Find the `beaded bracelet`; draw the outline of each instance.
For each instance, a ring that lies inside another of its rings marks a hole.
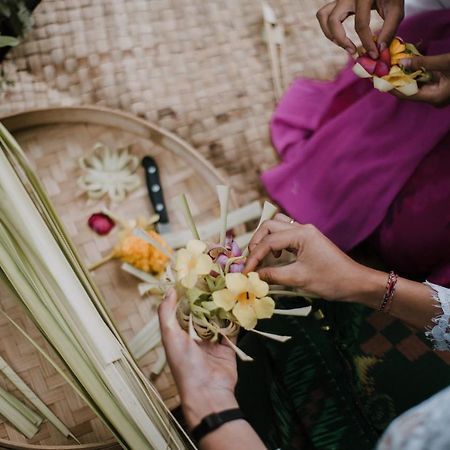
[[[379,311],[387,313],[390,309],[395,291],[396,286],[398,279],[398,275],[392,271],[389,274],[385,293],[379,307]]]

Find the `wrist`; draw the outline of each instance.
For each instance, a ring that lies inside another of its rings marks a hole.
[[[348,301],[355,303],[359,303],[372,308],[376,309],[378,308],[386,290],[386,284],[388,277],[387,273],[366,267],[361,266],[354,281],[354,288],[348,298]]]
[[[188,428],[191,430],[200,423],[203,418],[213,413],[217,413],[227,409],[239,408],[238,403],[233,392],[228,390],[214,389],[216,390],[199,389],[194,390],[196,391],[181,393],[181,400],[183,412]]]

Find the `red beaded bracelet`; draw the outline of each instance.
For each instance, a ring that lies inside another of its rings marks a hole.
[[[398,279],[398,275],[392,271],[389,274],[385,293],[379,307],[379,311],[388,313],[390,310],[396,286]]]

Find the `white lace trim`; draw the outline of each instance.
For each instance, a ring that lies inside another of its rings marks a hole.
[[[450,289],[439,286],[426,281],[425,284],[431,288],[433,297],[437,304],[436,306],[443,312],[432,319],[432,320],[435,325],[424,334],[433,342],[435,350],[446,351],[450,351]]]

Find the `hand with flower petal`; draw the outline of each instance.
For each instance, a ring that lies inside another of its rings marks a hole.
[[[240,273],[230,273],[225,276],[226,288],[213,293],[213,301],[217,306],[222,308],[226,311],[231,311],[238,321],[241,326],[248,330],[253,329],[256,325],[258,319],[270,318],[273,314],[275,306],[273,299],[267,296],[269,291],[269,287],[267,283],[261,280],[256,272],[251,272],[246,276]]]
[[[190,240],[185,248],[178,250],[176,257],[175,270],[177,274],[177,278],[185,288],[189,289],[194,287],[197,282],[199,276],[208,274],[216,268],[210,256],[208,256],[205,252],[207,248],[206,244],[198,240]]]
[[[348,37],[343,26],[343,22],[351,15],[355,15],[355,29],[361,41],[363,46],[373,59],[377,59],[380,52],[387,48],[395,35],[398,27],[404,16],[404,0],[334,0],[322,7],[317,13],[317,18],[324,34],[329,39],[352,54],[356,53],[356,46]],[[373,39],[373,33],[370,27],[371,10],[375,9],[384,21],[382,28],[378,37],[378,48]]]
[[[257,269],[261,278],[271,283],[297,287],[313,295],[330,300],[351,300],[360,294],[359,290],[370,277],[370,269],[360,265],[345,254],[318,230],[312,225],[301,225],[297,223],[289,223],[290,218],[282,214],[277,214],[274,219],[264,222],[254,235],[249,245],[250,253],[246,263],[245,272]],[[296,260],[288,265],[276,267],[259,267],[264,258],[271,252],[277,257],[284,248],[296,255]]]
[[[437,107],[444,107],[450,105],[450,53],[431,56],[416,56],[412,58],[407,58],[408,55],[402,55],[402,59],[399,61],[402,66],[413,72],[424,68],[433,73],[433,82],[424,84],[415,95],[410,96],[406,96],[396,91],[391,92],[396,96],[402,99],[427,103],[431,104]]]
[[[207,341],[196,342],[181,328],[176,319],[177,298],[174,290],[169,290],[159,309],[159,316],[162,339],[170,367],[179,391],[184,415],[188,426],[192,430],[205,416],[228,409],[237,408],[238,404],[234,394],[237,378],[236,355],[227,344]],[[248,422],[244,420],[235,420],[224,425],[212,432],[207,434],[200,442],[200,449],[228,450],[230,446],[229,438],[232,437],[232,449],[237,450],[262,450],[266,448]]]
[[[247,260],[245,272],[255,270],[269,253],[277,253],[285,249],[296,255],[295,261],[288,265],[259,268],[258,272],[261,278],[275,284],[298,287],[306,292],[324,299],[360,303],[375,309],[378,309],[385,293],[388,274],[359,264],[343,252],[317,229],[312,225],[303,225],[296,223],[290,223],[290,218],[282,214],[277,214],[274,219],[264,222],[255,234],[249,245],[250,254]],[[429,287],[422,283],[412,281],[399,277],[395,293],[395,301],[391,304],[390,314],[419,329],[424,329],[432,324],[431,320],[436,314],[436,306],[429,291]]]

